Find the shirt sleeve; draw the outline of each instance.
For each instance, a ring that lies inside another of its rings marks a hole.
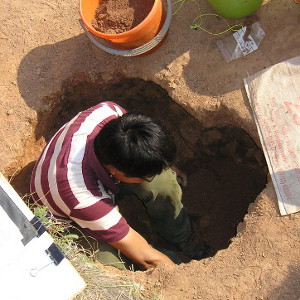
[[[93,237],[98,241],[105,242],[113,242],[118,241],[125,237],[129,231],[129,226],[124,218],[120,213],[112,198],[111,194],[95,176],[91,170],[86,170],[73,164],[68,166],[73,170],[67,181],[63,179],[59,182],[59,194],[63,201],[68,207],[69,211],[68,216]]]
[[[129,230],[129,226],[125,219],[118,211],[118,207],[114,205],[112,198],[103,198],[99,200],[95,198],[95,203],[85,206],[85,204],[81,203],[72,209],[69,217],[73,220],[89,234],[93,237],[98,241],[105,242],[113,242],[118,241],[122,239],[128,234]],[[87,199],[87,202],[92,202],[92,199]]]

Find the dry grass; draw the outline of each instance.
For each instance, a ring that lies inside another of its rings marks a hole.
[[[78,300],[86,300],[109,299],[147,299],[142,296],[143,288],[140,284],[136,283],[134,279],[134,272],[132,272],[132,277],[124,275],[118,275],[111,273],[97,265],[89,258],[85,254],[81,254],[77,253],[74,257],[68,257],[76,269],[85,281],[87,283],[87,287],[79,294],[73,299]]]
[[[94,262],[95,253],[83,248],[76,240],[78,239],[78,235],[72,233],[74,228],[69,222],[55,218],[52,213],[48,211],[46,207],[36,205],[32,203],[30,195],[25,195],[23,198],[24,201],[33,212],[41,221],[46,227],[48,232],[65,255],[70,261],[87,284],[85,289],[80,293],[74,297],[74,300],[107,300],[114,299],[123,300],[127,299],[142,300],[148,299],[157,300],[163,299],[155,293],[148,297],[142,295],[144,290],[143,286],[136,282],[134,278],[134,272],[131,272],[131,276],[125,275],[118,275],[110,272]],[[78,231],[78,228],[74,229]]]

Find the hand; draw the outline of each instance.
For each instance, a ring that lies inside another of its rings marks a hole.
[[[114,242],[108,243],[112,246],[121,251],[121,253],[128,257],[131,260],[144,269],[148,270],[157,266],[157,265],[165,263],[165,264],[174,265],[171,259],[170,259],[165,255],[159,251],[150,246],[148,243],[141,235],[131,228],[128,233],[121,241]]]

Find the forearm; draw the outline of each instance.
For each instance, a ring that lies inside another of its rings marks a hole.
[[[129,232],[125,238],[120,241],[109,243],[114,247],[120,250],[122,254],[123,254],[142,268],[147,269],[153,268],[160,264],[168,264],[172,265],[174,264],[167,256],[150,246],[144,238],[139,234],[131,228]]]

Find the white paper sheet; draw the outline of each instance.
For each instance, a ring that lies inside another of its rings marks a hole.
[[[266,159],[276,192],[281,215],[286,215],[300,211],[300,56],[294,58],[275,65],[244,79],[245,86],[256,123]]]
[[[60,300],[65,300],[70,299],[85,287],[85,283],[69,261],[65,258],[56,266],[46,251],[53,242],[49,234],[45,232],[39,237],[34,237],[25,247],[21,241],[22,235],[18,228],[0,205],[0,283],[1,287],[0,292],[0,299],[11,300],[29,299]],[[31,219],[34,216],[29,209],[3,176],[0,172],[0,185],[6,193],[24,214]]]

